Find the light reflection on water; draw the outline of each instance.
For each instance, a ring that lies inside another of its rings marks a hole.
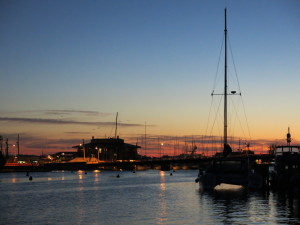
[[[258,192],[249,192],[242,188],[234,189],[224,186],[218,187],[216,191],[210,192],[202,192],[194,181],[198,172],[191,170],[174,172],[172,177],[169,172],[153,170],[135,172],[91,171],[68,172],[30,173],[34,180],[30,181],[25,173],[0,173],[0,224],[138,224],[295,224],[300,223],[299,206],[299,200],[272,193]],[[120,173],[120,178],[115,177]]]
[[[165,171],[160,171],[160,185],[159,202],[159,210],[158,223],[156,224],[164,224],[167,219],[167,214],[166,197],[165,193],[166,189],[165,176]]]

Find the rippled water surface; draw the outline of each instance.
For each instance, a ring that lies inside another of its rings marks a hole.
[[[300,224],[300,204],[298,199],[287,198],[286,196],[270,193],[247,192],[243,189],[232,189],[225,186],[220,187],[212,193],[202,192],[194,181],[197,175],[197,170],[177,171],[166,172],[155,170],[127,172],[104,171],[73,172],[68,171],[62,172],[30,173],[34,180],[30,181],[25,173],[0,173],[0,224],[128,224]],[[119,173],[120,178],[116,178]]]

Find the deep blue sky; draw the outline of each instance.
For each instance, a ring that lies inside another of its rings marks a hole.
[[[129,0],[85,1],[67,0],[23,1],[0,1],[0,74],[1,82],[0,95],[2,135],[14,135],[18,133],[45,138],[70,138],[70,134],[77,134],[71,138],[88,138],[93,135],[102,137],[111,135],[112,125],[105,122],[113,122],[117,111],[120,115],[120,122],[125,124],[120,130],[120,135],[136,135],[144,132],[143,124],[147,121],[149,133],[169,135],[205,134],[210,99],[223,38],[225,1],[191,0],[155,0],[151,1]],[[232,1],[228,0],[226,4],[228,11],[228,24],[229,38],[252,136],[256,138],[278,138],[285,134],[287,127],[291,126],[295,136],[300,139],[300,107],[299,102],[300,64],[300,0],[272,0]],[[234,75],[234,69],[231,63],[228,70]],[[95,126],[83,124],[87,122],[95,123]]]

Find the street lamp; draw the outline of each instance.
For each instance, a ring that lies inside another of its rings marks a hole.
[[[162,148],[164,144],[163,141],[160,145],[160,159],[162,156]]]

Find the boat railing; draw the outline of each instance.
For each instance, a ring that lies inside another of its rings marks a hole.
[[[277,146],[275,150],[275,155],[277,156],[281,156],[286,153],[297,154],[299,154],[300,152],[300,146]]]

